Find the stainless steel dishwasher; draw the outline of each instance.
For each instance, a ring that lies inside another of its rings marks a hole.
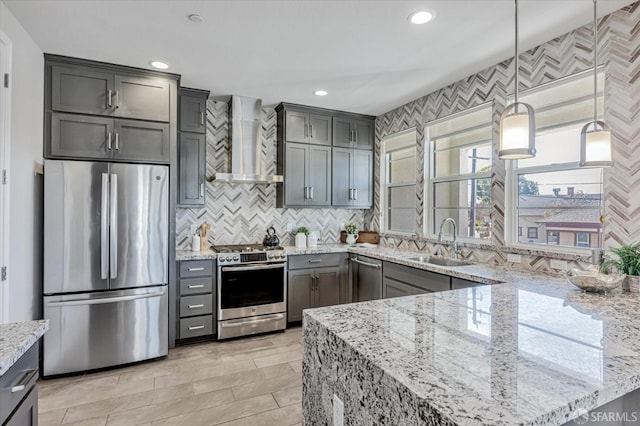
[[[358,302],[381,299],[382,295],[382,261],[372,258],[359,255],[351,255],[350,259],[352,291],[352,302]]]

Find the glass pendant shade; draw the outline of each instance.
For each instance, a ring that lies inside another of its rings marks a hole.
[[[536,152],[534,144],[535,142],[535,125],[534,110],[530,105],[523,103],[514,103],[506,107],[501,116],[500,125],[499,158],[509,160],[525,159],[534,157]]]
[[[609,167],[613,166],[612,155],[611,131],[605,123],[601,121],[595,121],[587,124],[582,128],[580,140],[580,167]]]

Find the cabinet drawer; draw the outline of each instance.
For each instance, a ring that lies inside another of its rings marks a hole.
[[[341,260],[345,258],[345,253],[327,253],[325,254],[301,255],[293,255],[288,257],[288,266],[289,270],[296,269],[313,268],[335,266],[340,266]]]
[[[179,338],[183,339],[187,338],[213,334],[213,315],[205,315],[196,317],[181,319],[180,322]]]
[[[0,424],[4,424],[9,416],[34,387],[39,376],[38,360],[39,342],[37,342],[3,375],[0,378]]]
[[[180,271],[180,278],[198,277],[205,276],[213,276],[213,268],[214,264],[213,260],[193,260],[191,261],[181,261],[179,269]]]
[[[205,294],[203,295],[180,297],[180,317],[188,317],[200,315],[211,314],[213,311],[213,296],[210,294]]]
[[[182,296],[199,294],[208,293],[212,293],[213,283],[213,277],[203,277],[199,278],[180,279],[180,295]]]

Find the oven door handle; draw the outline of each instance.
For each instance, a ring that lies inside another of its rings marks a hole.
[[[284,263],[277,263],[279,264],[262,265],[240,266],[236,266],[222,267],[221,270],[222,272],[239,271],[266,270],[267,269],[284,269],[285,265]]]
[[[285,315],[282,313],[278,313],[280,314],[266,315],[259,319],[244,319],[225,321],[220,321],[220,326],[225,328],[230,327],[237,327],[254,324],[271,321],[275,320],[284,319]]]

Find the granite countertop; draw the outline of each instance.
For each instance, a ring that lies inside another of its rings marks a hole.
[[[217,259],[217,253],[211,249],[207,249],[207,250],[196,252],[189,250],[176,250],[176,261],[191,260],[202,260]]]
[[[26,352],[26,351],[42,337],[49,327],[49,320],[37,320],[32,321],[4,324],[0,324],[0,377]]]
[[[304,319],[305,363],[303,371],[311,376],[324,369],[319,383],[340,384],[340,374],[351,377],[371,377],[369,385],[348,384],[351,379],[345,378],[346,389],[359,389],[358,392],[345,391],[345,398],[360,398],[345,402],[345,415],[350,407],[368,407],[375,424],[394,424],[393,415],[400,419],[407,410],[416,410],[419,419],[427,424],[477,425],[484,424],[562,424],[640,387],[640,323],[636,320],[640,305],[640,294],[625,293],[618,289],[606,295],[581,292],[563,279],[483,265],[452,268],[471,279],[488,278],[504,284],[306,310]],[[332,404],[322,397],[335,391],[308,385],[310,395],[305,395],[306,409],[316,415]],[[393,253],[387,249],[379,249],[379,258],[391,257]],[[380,403],[369,408],[366,398],[375,398]],[[407,256],[407,252],[395,252],[396,260]]]

